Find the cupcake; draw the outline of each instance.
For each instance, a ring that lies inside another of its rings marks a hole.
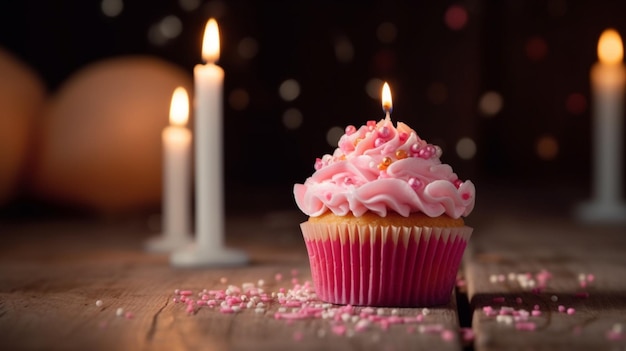
[[[319,299],[330,303],[369,306],[402,306],[409,307],[441,305],[449,302],[462,256],[473,229],[465,225],[463,217],[469,215],[475,204],[475,189],[472,182],[460,180],[449,165],[440,162],[441,148],[423,141],[412,128],[401,122],[394,125],[388,116],[379,122],[369,121],[361,127],[347,126],[334,153],[317,159],[315,163],[315,172],[302,184],[295,184],[293,192],[297,206],[310,218],[300,225],[308,253],[313,282]]]

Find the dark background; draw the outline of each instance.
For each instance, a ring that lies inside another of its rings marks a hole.
[[[0,4],[0,44],[35,69],[52,93],[77,70],[102,59],[131,54],[152,54],[179,66],[190,73],[199,60],[202,31],[208,17],[216,17],[221,27],[221,65],[225,71],[225,136],[227,193],[240,200],[256,190],[271,189],[274,207],[294,208],[290,187],[312,174],[314,159],[335,149],[326,142],[326,133],[331,127],[364,124],[367,120],[383,118],[379,99],[368,96],[365,85],[373,79],[390,81],[394,102],[393,120],[407,122],[423,138],[444,148],[443,162],[451,164],[462,179],[473,179],[479,190],[493,184],[544,189],[569,188],[582,200],[589,195],[591,160],[591,111],[589,69],[596,60],[596,43],[602,31],[610,26],[626,34],[626,3],[621,1],[513,0],[423,1],[406,2],[394,1],[199,1],[198,8],[185,10],[178,0],[150,1],[145,0],[123,1],[123,10],[116,18],[103,15],[100,1],[24,1]],[[149,40],[149,28],[172,14],[182,22],[181,34],[158,45]],[[5,207],[5,213],[37,212],[37,199],[20,194]],[[479,106],[481,98],[490,90],[500,95],[504,103],[494,116],[486,116]],[[294,101],[285,101],[277,94],[281,82],[294,78],[300,85],[301,93]],[[456,153],[456,143],[463,137],[471,138],[478,147],[475,156],[465,160]],[[303,123],[296,129],[288,129],[282,121],[283,112],[294,107],[302,113]],[[460,28],[451,28],[444,18],[452,7],[467,13],[467,22]],[[242,109],[229,105],[229,94],[237,90],[248,92],[249,104]],[[237,45],[251,38],[258,44],[257,54],[250,58],[242,57]],[[558,145],[558,153],[543,158],[537,150],[540,139]],[[337,59],[337,43],[349,43],[354,55],[348,60]],[[377,33],[382,27],[396,29],[396,35],[381,40]],[[239,205],[227,200],[230,207]]]

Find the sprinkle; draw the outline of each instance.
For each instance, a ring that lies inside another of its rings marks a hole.
[[[277,273],[274,278],[275,278],[275,280],[279,282],[280,280],[281,282],[283,277],[282,274],[278,273]]]
[[[565,308],[563,305],[559,305],[558,307],[558,311],[561,312],[565,312],[566,309]]]
[[[120,317],[123,316],[124,312],[124,309],[120,307],[121,308],[117,308],[116,312],[116,316]]]
[[[566,311],[567,314],[569,315],[573,315],[575,313],[575,309],[573,308],[568,308]]]
[[[552,302],[557,302],[558,300],[558,296],[554,295],[553,294],[550,298]]]
[[[423,308],[422,310],[422,314],[425,316],[429,315],[430,314],[430,310],[427,308]]]
[[[221,277],[220,279],[220,283],[225,284],[229,281],[228,280],[226,277]]]
[[[95,304],[97,307],[101,307],[103,305],[103,301],[101,300],[97,300],[95,303]]]
[[[541,316],[542,312],[538,310],[533,310],[531,313],[532,316],[535,317]]]
[[[533,322],[520,322],[515,325],[516,330],[533,331],[536,329],[536,324]]]
[[[446,341],[451,341],[453,340],[455,336],[453,332],[449,330],[446,329],[441,332],[441,338]]]
[[[124,315],[124,316],[126,319],[130,319],[134,318],[134,314],[131,312],[126,312]]]

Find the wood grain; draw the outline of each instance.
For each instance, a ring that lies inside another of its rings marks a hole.
[[[194,314],[187,313],[184,305],[172,301],[175,289],[189,289],[197,292],[203,289],[224,289],[228,284],[237,285],[262,279],[266,282],[266,291],[276,291],[281,287],[289,288],[292,270],[297,270],[299,282],[310,279],[306,251],[297,228],[297,218],[286,213],[254,218],[236,218],[228,221],[228,244],[245,250],[251,255],[251,265],[239,268],[176,269],[168,265],[168,256],[143,253],[140,245],[151,235],[143,222],[131,221],[92,222],[88,221],[68,221],[37,223],[2,224],[0,247],[0,349],[174,350],[403,350],[409,348],[421,348],[443,350],[460,350],[458,317],[454,300],[447,306],[432,308],[422,323],[409,327],[403,324],[392,325],[385,331],[375,324],[365,331],[337,335],[332,332],[333,321],[317,318],[290,322],[272,318],[281,305],[273,303],[263,315],[249,309],[235,314],[223,314],[213,309],[201,308]],[[452,332],[452,340],[444,340],[440,333],[420,333],[419,326],[438,325]],[[396,310],[399,315],[413,316],[422,313],[422,308]],[[116,317],[118,307],[132,314],[132,318]],[[275,278],[277,272],[286,278],[278,283]],[[98,300],[104,301],[100,308],[94,303]],[[385,308],[384,313],[390,315],[393,309]],[[229,280],[225,283],[220,281],[224,276]]]
[[[626,326],[626,231],[623,227],[602,225],[584,225],[569,217],[512,215],[495,211],[480,223],[480,229],[476,231],[465,259],[469,298],[473,309],[472,325],[476,335],[475,349],[480,351],[497,350],[617,350],[626,348],[626,340],[608,340],[607,335],[615,325]],[[504,316],[499,323],[496,316],[488,316],[482,308],[489,305],[495,309],[504,306],[532,311],[536,304],[542,315],[528,319],[537,326],[535,331],[517,330],[514,322],[507,324]],[[535,282],[537,275],[546,273],[550,275],[542,289],[533,291],[525,279],[518,279],[517,274],[531,274]],[[582,288],[580,281],[581,275],[593,274],[594,280]],[[574,308],[573,315],[566,312],[570,308]],[[565,312],[559,312],[559,306],[566,308]]]

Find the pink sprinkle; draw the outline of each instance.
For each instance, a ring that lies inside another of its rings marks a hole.
[[[180,294],[181,295],[185,296],[189,296],[193,294],[194,293],[190,290],[184,290],[179,292]]]
[[[615,341],[622,340],[623,338],[623,333],[612,330],[611,330],[607,332],[606,333],[606,338],[609,340]]]
[[[333,325],[332,329],[331,329],[333,333],[340,336],[346,333],[346,327],[343,325],[336,325],[334,327]]]
[[[569,315],[573,315],[575,313],[575,309],[573,308],[568,308],[566,312]]]
[[[126,319],[130,319],[134,318],[134,314],[131,312],[126,312],[124,316]]]
[[[558,311],[561,312],[565,312],[566,310],[564,306],[563,305],[559,305],[558,307]]]
[[[296,341],[301,341],[303,338],[303,333],[299,331],[295,331],[297,332],[294,332],[293,336],[293,340]]]
[[[473,330],[470,328],[460,328],[462,338],[464,342],[471,342],[473,341],[475,336]]]
[[[194,306],[193,304],[189,304],[186,308],[186,312],[189,314],[193,314],[195,310]]]
[[[536,304],[535,304],[533,308],[535,310],[540,310],[540,306]]]
[[[225,284],[229,281],[228,280],[226,277],[221,277],[220,279],[220,283]]]
[[[441,332],[441,338],[446,341],[451,341],[453,340],[455,336],[453,332],[449,330],[446,329]]]
[[[281,275],[283,274],[277,273],[275,276],[275,280],[278,281],[282,281],[283,276]]]
[[[483,312],[488,313],[493,311],[493,308],[490,306],[485,306],[481,309],[483,309]]]
[[[178,300],[175,296],[173,299],[172,297],[172,302],[174,303],[178,303],[179,302],[179,298]]]
[[[532,316],[536,317],[541,316],[542,312],[539,310],[533,310],[531,313]]]
[[[220,310],[221,313],[226,314],[234,313],[236,311],[230,307],[221,307]]]
[[[501,303],[505,302],[505,298],[503,297],[494,297],[493,300],[493,302],[500,303]]]
[[[592,274],[588,274],[587,277],[587,281],[590,283],[594,281],[595,280],[595,276]]]
[[[198,300],[197,299],[196,304],[200,306],[206,305],[206,301],[204,300]]]
[[[533,322],[520,322],[515,325],[515,326],[517,330],[534,331],[536,328],[536,324]]]

